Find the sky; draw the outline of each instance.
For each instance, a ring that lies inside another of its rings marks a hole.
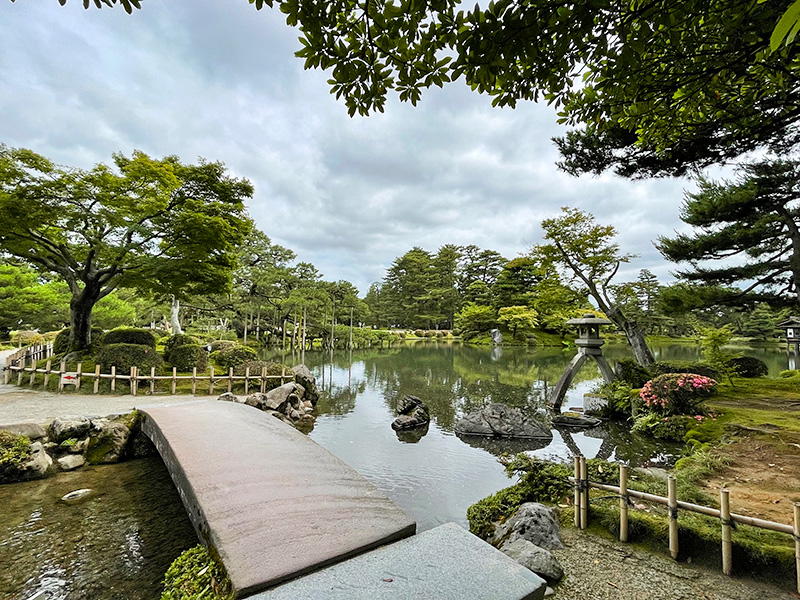
[[[542,241],[541,220],[559,215],[561,206],[578,207],[595,215],[599,223],[615,225],[622,251],[640,255],[620,272],[619,281],[633,280],[640,269],[649,268],[665,283],[676,266],[665,261],[651,243],[659,236],[687,230],[678,217],[684,190],[695,189],[688,179],[632,181],[611,175],[572,177],[556,169],[558,153],[550,139],[567,131],[556,123],[556,110],[544,104],[520,103],[516,109],[491,107],[491,97],[475,94],[461,81],[426,92],[417,107],[390,97],[383,114],[352,118],[330,92],[325,71],[303,69],[303,60],[296,58],[299,31],[287,26],[278,9],[257,11],[245,0],[178,0],[142,2],[143,9],[128,16],[121,7],[84,10],[80,0],[70,0],[64,8],[55,0],[0,1],[0,141],[12,147],[27,147],[62,164],[86,168],[137,149],[155,157],[177,154],[187,164],[201,158],[224,162],[233,175],[250,179],[256,188],[248,213],[273,242],[295,250],[299,260],[312,262],[328,281],[347,279],[365,293],[372,282],[380,280],[394,260],[416,245],[434,253],[442,244],[474,244],[514,258]]]

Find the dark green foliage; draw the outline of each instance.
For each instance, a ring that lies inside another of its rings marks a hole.
[[[127,344],[146,345],[155,348],[155,337],[150,330],[134,328],[121,328],[108,331],[104,336],[102,341],[103,345],[116,344],[123,343]]]
[[[270,377],[276,377],[275,379],[267,379],[265,383],[265,392],[280,386],[282,382],[278,377],[284,375],[292,378],[293,374],[291,367],[283,364],[257,360],[249,360],[234,366],[234,375],[245,375],[245,371],[249,367],[251,376],[257,377],[261,375],[262,369],[266,368],[266,375]]]
[[[170,353],[168,362],[180,372],[191,372],[195,367],[200,371],[204,371],[208,365],[208,353],[200,344],[185,344],[185,345],[173,347]]]
[[[768,373],[768,367],[766,363],[758,358],[746,356],[739,357],[735,357],[728,362],[735,369],[737,376],[745,378],[754,378],[766,376]]]
[[[24,474],[22,467],[30,454],[30,440],[25,436],[12,433],[4,430],[0,430],[0,483],[6,483],[18,481],[23,478]]]
[[[237,346],[238,344],[236,341],[224,339],[212,341],[210,345],[211,349],[211,352],[214,352],[233,347]]]
[[[615,373],[618,379],[633,388],[641,388],[652,377],[650,371],[646,368],[640,365],[632,359],[618,359],[615,364]]]
[[[606,418],[617,419],[627,419],[631,417],[632,411],[632,403],[639,395],[632,389],[630,385],[621,379],[618,379],[609,384],[604,384],[601,388],[599,393],[606,398],[608,402],[603,412],[602,416]]]
[[[204,546],[198,545],[182,553],[170,566],[164,576],[164,590],[160,600],[228,600],[232,597],[230,581],[221,563],[215,561]]]
[[[661,439],[670,441],[683,442],[686,435],[693,423],[692,417],[681,415],[664,416],[656,413],[648,413],[635,421],[632,431],[639,432],[657,439]]]
[[[211,358],[213,362],[221,367],[228,369],[228,368],[243,364],[248,361],[253,361],[258,360],[258,354],[253,348],[239,345],[220,350],[211,354]]]
[[[70,328],[68,327],[58,332],[58,333],[53,341],[53,351],[55,355],[65,354],[69,348],[69,344]],[[103,336],[103,330],[99,328],[92,328],[91,333],[92,342],[91,343],[91,350],[94,352],[98,350],[102,344]]]
[[[141,345],[119,343],[121,344],[110,344],[102,347],[96,361],[100,363],[104,372],[109,372],[112,365],[116,367],[116,372],[122,374],[129,374],[132,366],[136,366],[140,373],[149,372],[152,367],[160,368],[163,363],[162,357],[152,347]]]
[[[686,361],[667,361],[655,363],[650,369],[653,377],[664,374],[671,373],[693,373],[714,379],[719,379],[719,373],[709,365],[705,363]]]
[[[164,345],[164,358],[168,361],[170,361],[170,356],[172,349],[178,346],[189,345],[201,345],[201,340],[194,336],[183,334],[177,334],[170,336]]]

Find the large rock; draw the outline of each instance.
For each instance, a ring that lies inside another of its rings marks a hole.
[[[243,402],[236,395],[231,392],[225,392],[216,399],[220,401]]]
[[[51,442],[58,443],[71,438],[81,438],[88,435],[92,424],[88,418],[76,416],[61,416],[53,420],[49,426],[48,431],[49,437]]]
[[[74,454],[69,454],[62,457],[57,460],[59,465],[62,470],[67,471],[73,470],[80,467],[84,465],[85,463],[83,456]]]
[[[493,545],[510,543],[520,539],[525,539],[542,548],[550,550],[563,548],[559,535],[559,526],[553,509],[539,503],[530,502],[522,504],[514,515],[498,527],[492,540]]]
[[[122,458],[131,435],[131,429],[126,423],[119,421],[109,421],[105,419],[98,419],[93,422],[93,431],[85,455],[86,461],[91,464],[116,463]]]
[[[520,409],[497,403],[493,403],[476,412],[470,413],[460,419],[455,426],[455,433],[463,435],[489,436],[496,437],[538,439],[552,439],[552,433],[546,425],[525,415]]]
[[[406,395],[398,402],[397,409],[398,416],[391,425],[393,429],[397,431],[417,428],[426,426],[430,420],[428,407],[417,396]]]
[[[53,460],[46,452],[41,442],[35,442],[30,445],[30,456],[23,466],[28,478],[45,478],[53,468]]]
[[[506,542],[499,548],[502,552],[519,563],[545,579],[550,583],[558,582],[563,577],[564,572],[558,560],[547,550],[538,546],[527,540],[523,539],[518,539],[512,542]]]
[[[273,389],[266,393],[263,399],[263,406],[262,410],[268,409],[283,412],[291,401],[295,401],[289,397],[293,394],[299,400],[304,399],[305,389],[301,384],[290,382]]]
[[[556,425],[569,427],[588,428],[595,427],[601,424],[602,420],[596,417],[585,415],[575,412],[566,412],[554,416],[552,420],[553,425]]]
[[[303,399],[311,402],[315,405],[318,400],[319,396],[316,384],[316,379],[305,364],[293,366],[292,371],[294,373],[296,382],[303,386],[305,393]]]
[[[33,423],[18,423],[16,424],[12,424],[0,425],[0,430],[10,431],[12,433],[19,435],[23,435],[27,437],[31,440],[36,440],[46,436],[46,430],[41,425]]]

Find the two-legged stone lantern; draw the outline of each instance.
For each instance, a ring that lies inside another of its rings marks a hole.
[[[600,336],[600,326],[613,324],[610,320],[597,318],[591,313],[587,313],[581,318],[568,320],[567,325],[575,325],[578,329],[578,336],[574,342],[578,347],[578,352],[560,378],[553,391],[551,398],[551,402],[555,411],[559,412],[565,395],[578,371],[589,357],[595,360],[605,381],[609,383],[615,379],[614,373],[602,353],[602,347],[605,342]]]

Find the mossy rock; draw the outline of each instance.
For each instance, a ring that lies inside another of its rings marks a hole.
[[[9,483],[23,480],[25,477],[25,470],[24,465],[30,456],[31,448],[30,440],[28,437],[0,429],[0,483]]]
[[[233,598],[230,581],[221,563],[215,560],[204,546],[198,545],[182,553],[170,566],[164,576],[164,590],[160,600],[229,600]]]
[[[107,331],[102,340],[103,345],[117,344],[121,343],[141,345],[149,346],[155,349],[156,338],[150,330],[135,328],[120,328]]]

